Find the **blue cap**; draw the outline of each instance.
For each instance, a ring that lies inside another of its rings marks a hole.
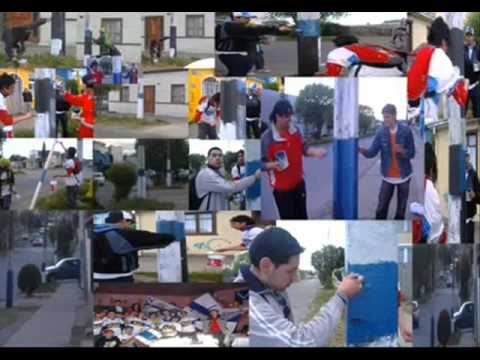
[[[253,15],[249,12],[233,12],[233,16],[235,17],[246,18],[257,18],[257,16]]]
[[[287,231],[281,228],[276,227],[272,227],[257,235],[250,246],[249,251],[250,260],[254,266],[258,266],[261,259],[266,257],[276,264],[284,264],[288,262],[290,257],[301,254],[305,249],[301,247],[298,241]]]

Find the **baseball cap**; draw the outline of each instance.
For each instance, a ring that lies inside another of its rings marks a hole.
[[[257,266],[262,258],[266,257],[276,264],[282,264],[287,263],[290,257],[301,254],[305,249],[301,247],[298,241],[287,231],[281,228],[273,227],[265,230],[256,236],[249,249],[249,254],[252,265]]]
[[[256,18],[258,17],[254,15],[249,12],[233,12],[233,16],[235,17],[246,18]]]
[[[464,33],[466,34],[464,35],[474,35],[474,31],[473,27],[469,26],[468,25],[465,29]]]
[[[105,220],[106,223],[113,224],[120,222],[124,220],[134,222],[134,218],[132,214],[128,212],[124,211],[116,211],[114,212],[110,212],[106,219]]]

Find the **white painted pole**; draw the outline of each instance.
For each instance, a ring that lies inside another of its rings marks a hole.
[[[49,164],[50,164],[53,154],[57,142],[54,142],[54,146],[53,144],[51,151],[49,153],[46,161],[43,168],[41,177],[38,183],[37,184],[33,197],[30,205],[29,210],[34,210],[35,208],[36,202],[42,186],[46,180],[47,178]]]

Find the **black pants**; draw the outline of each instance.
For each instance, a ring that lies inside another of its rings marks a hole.
[[[469,90],[469,95],[468,102],[466,108],[468,111],[468,104],[470,103],[472,104],[473,116],[475,119],[480,118],[480,84],[471,90]]]
[[[475,222],[471,221],[468,221],[465,225],[465,238],[464,243],[473,244],[474,242],[475,226]]]
[[[217,140],[218,138],[216,131],[216,128],[206,123],[199,123],[198,127],[199,131],[198,137],[203,140],[208,139],[213,140]]]
[[[227,67],[228,71],[227,76],[246,76],[252,67],[253,65],[251,57],[245,55],[235,54],[223,54],[218,56],[223,64]]]
[[[68,118],[66,113],[62,113],[64,114],[56,114],[56,130],[58,135],[59,129],[59,124],[61,124],[62,128],[62,137],[64,138],[68,138]]]
[[[257,119],[258,120],[248,121],[247,119],[246,124],[246,130],[247,138],[250,139],[260,139],[260,135],[259,120]]]
[[[71,209],[76,209],[77,207],[77,195],[79,188],[78,186],[66,186],[67,192],[68,208]]]
[[[304,220],[308,219],[307,213],[306,202],[306,193],[305,182],[303,181],[296,188],[289,191],[274,191],[273,193],[280,216],[281,219],[292,220]]]
[[[5,196],[0,198],[0,209],[3,210],[10,210],[11,205],[11,201],[12,195],[7,195]]]
[[[395,220],[404,220],[405,216],[406,208],[409,195],[409,190],[410,180],[400,184],[393,185],[383,180],[380,191],[378,206],[376,212],[376,220],[383,220],[387,219],[390,202],[392,198],[395,188],[397,188],[397,208],[395,218]]]

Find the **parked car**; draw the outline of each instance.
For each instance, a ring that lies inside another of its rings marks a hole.
[[[53,281],[53,280],[80,279],[80,272],[81,260],[78,258],[64,258],[58,262],[54,265],[46,267],[45,271],[46,273],[46,278],[47,282]]]
[[[465,329],[473,329],[474,323],[474,304],[471,300],[462,304],[459,311],[455,312],[453,316],[453,323],[454,331]]]
[[[32,238],[31,245],[34,247],[42,247],[44,244],[44,239],[42,237],[38,236],[33,239]]]

